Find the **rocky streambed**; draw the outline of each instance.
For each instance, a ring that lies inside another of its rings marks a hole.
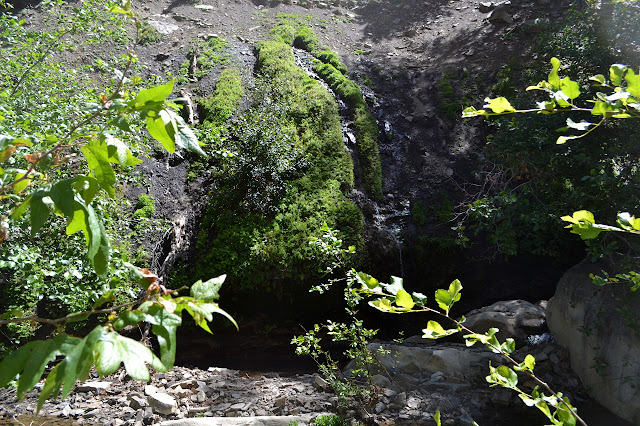
[[[147,425],[183,419],[208,417],[211,424],[252,424],[237,423],[239,416],[247,421],[269,418],[275,424],[287,425],[294,420],[306,425],[321,413],[332,413],[367,424],[434,424],[433,415],[439,409],[446,424],[471,424],[474,420],[482,424],[498,424],[518,416],[518,424],[543,424],[535,410],[526,409],[513,392],[502,389],[490,389],[484,380],[490,360],[494,365],[500,362],[496,355],[481,348],[470,349],[461,344],[430,344],[417,336],[401,344],[384,344],[391,354],[380,358],[381,363],[374,377],[377,392],[368,405],[353,400],[345,406],[340,406],[338,397],[321,377],[311,374],[282,376],[276,372],[260,373],[214,367],[203,369],[177,367],[166,373],[155,373],[148,383],[133,381],[123,371],[101,379],[94,373],[91,380],[78,385],[67,399],[46,402],[34,425],[66,420],[68,424]],[[526,347],[516,355],[521,358],[528,352],[534,353],[538,362],[537,367],[543,379],[558,386],[576,402],[586,398],[580,383],[569,370],[566,351],[552,344],[548,345]],[[26,423],[34,412],[39,391],[30,392],[22,403],[16,400],[15,389],[0,390],[0,413],[4,424]]]

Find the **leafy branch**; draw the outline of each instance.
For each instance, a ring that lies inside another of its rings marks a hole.
[[[464,325],[465,317],[458,320],[450,316],[450,310],[461,297],[462,286],[459,280],[454,280],[447,289],[438,289],[435,293],[435,300],[440,310],[426,306],[427,297],[420,293],[409,294],[403,287],[403,279],[393,276],[390,284],[382,283],[366,273],[354,271],[356,280],[361,286],[354,290],[365,297],[373,297],[369,305],[383,312],[401,314],[423,312],[435,313],[453,322],[457,328],[446,329],[436,321],[430,320],[423,332],[423,338],[437,339],[463,331],[469,333],[463,336],[468,347],[480,342],[493,352],[502,355],[513,367],[504,366],[494,367],[490,365],[490,375],[485,378],[492,386],[498,385],[515,391],[527,406],[536,406],[555,425],[575,425],[576,421],[580,424],[586,426],[585,421],[578,415],[576,410],[562,393],[553,391],[548,385],[534,374],[535,358],[529,354],[519,363],[509,355],[515,350],[515,341],[509,337],[503,344],[496,339],[497,328],[492,328],[485,334],[476,333]],[[518,377],[516,371],[522,372],[539,384],[530,393],[526,393],[518,387]],[[539,386],[550,393],[550,397],[539,390]],[[556,411],[551,411],[550,407]]]
[[[546,81],[541,81],[537,85],[527,87],[527,91],[542,91],[548,95],[548,100],[537,102],[537,107],[530,109],[516,109],[504,96],[492,99],[486,97],[484,109],[478,110],[474,107],[468,107],[462,113],[463,118],[482,116],[486,117],[519,113],[534,113],[551,114],[561,112],[587,112],[594,116],[602,117],[598,122],[590,122],[583,120],[575,123],[570,117],[566,121],[567,127],[584,133],[578,135],[558,137],[556,144],[563,144],[569,140],[582,138],[603,124],[607,119],[640,118],[640,71],[636,72],[630,67],[620,64],[615,64],[610,67],[608,79],[601,73],[588,79],[599,88],[609,90],[609,94],[599,91],[595,94],[594,98],[586,101],[591,107],[576,105],[575,101],[581,95],[580,84],[568,77],[560,78],[558,72],[562,63],[555,56],[551,61],[552,69]]]

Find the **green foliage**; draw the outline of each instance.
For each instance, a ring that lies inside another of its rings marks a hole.
[[[151,217],[155,211],[155,202],[154,197],[146,194],[141,194],[138,198],[136,205],[136,209],[134,212],[134,217],[137,218],[151,218]]]
[[[18,375],[18,395],[21,399],[40,379],[48,362],[59,361],[47,376],[38,404],[38,411],[46,399],[62,394],[64,399],[78,380],[85,380],[93,364],[101,375],[111,374],[123,363],[128,374],[135,379],[149,380],[148,365],[163,372],[171,368],[175,359],[176,329],[181,323],[181,311],[186,310],[205,331],[215,312],[234,320],[214,302],[224,277],[193,285],[190,296],[180,296],[159,284],[154,274],[125,264],[118,245],[112,245],[109,232],[122,233],[119,222],[112,213],[117,193],[118,171],[141,163],[132,152],[143,128],[169,152],[182,149],[204,154],[195,135],[175,112],[167,99],[173,90],[173,81],[153,87],[139,89],[140,78],[128,76],[137,59],[130,49],[122,70],[114,70],[115,77],[104,91],[84,88],[82,79],[64,81],[77,73],[59,65],[48,57],[50,53],[62,51],[61,35],[89,27],[86,17],[95,5],[87,3],[83,9],[72,9],[79,25],[34,35],[24,28],[24,23],[9,15],[0,15],[2,35],[14,40],[0,68],[0,78],[5,82],[0,89],[0,192],[2,220],[0,236],[4,256],[0,266],[3,270],[3,310],[0,325],[30,338],[21,325],[44,323],[57,327],[57,334],[52,339],[30,342],[6,356],[0,364],[0,386],[6,386]],[[159,343],[160,358],[142,344],[119,335],[117,331],[142,321],[150,323]],[[63,333],[65,325],[103,314],[109,314],[104,325],[98,325],[83,338],[72,337]],[[115,305],[123,288],[131,299],[135,296],[130,284],[137,281],[144,292],[143,300]],[[138,30],[140,26],[127,1],[120,6],[111,3],[110,10],[134,21]],[[137,217],[147,217],[153,212],[153,199],[140,197]],[[55,312],[56,298],[60,295],[69,299],[57,304],[60,310]],[[83,312],[65,313],[64,308],[82,308]],[[24,102],[34,102],[38,108],[26,108]],[[67,238],[61,238],[60,227],[65,227]],[[36,247],[26,234],[39,239]],[[79,230],[84,234],[84,242],[75,235]],[[87,257],[79,259],[83,245]],[[65,15],[54,5],[54,14]],[[44,40],[50,40],[43,48],[38,47]],[[52,314],[55,319],[39,316]]]
[[[298,48],[305,50],[312,53],[316,52],[320,48],[319,40],[317,36],[313,30],[306,26],[302,24],[298,29],[295,35],[293,45]]]
[[[324,223],[344,230],[346,240],[353,246],[362,246],[363,216],[346,195],[353,185],[353,166],[348,152],[344,149],[337,105],[329,93],[295,64],[291,46],[274,40],[259,43],[258,75],[254,89],[246,100],[247,108],[237,113],[237,118],[217,144],[230,154],[224,161],[223,172],[216,176],[217,187],[221,190],[212,195],[197,242],[198,253],[192,280],[226,272],[237,297],[240,291],[258,291],[291,296],[302,289],[299,282],[314,283],[319,280],[318,261],[307,242],[311,237],[318,237],[319,228]]]
[[[314,424],[318,426],[347,426],[350,424],[346,420],[339,416],[329,415],[322,415],[314,418]]]
[[[374,397],[371,367],[378,362],[375,353],[367,346],[371,339],[377,334],[377,330],[365,328],[363,321],[358,318],[356,308],[362,299],[357,292],[358,279],[355,271],[346,269],[347,260],[356,252],[352,246],[347,249],[342,249],[342,240],[337,236],[338,232],[325,225],[321,228],[324,232],[321,237],[311,240],[310,244],[315,247],[329,260],[325,272],[332,277],[341,272],[345,274],[345,278],[331,278],[328,283],[313,287],[310,291],[317,291],[322,294],[337,282],[346,281],[344,292],[345,310],[350,323],[336,322],[329,320],[324,324],[317,324],[303,335],[294,337],[290,343],[296,345],[296,354],[309,356],[315,361],[321,374],[334,390],[341,405],[347,406],[355,400],[358,404],[370,405]],[[324,347],[322,342],[323,338],[329,338],[334,342],[345,342],[348,346],[343,355],[354,363],[348,375],[344,374],[338,362],[334,360],[329,350]],[[384,349],[380,348],[380,352],[384,354]],[[366,386],[360,386],[363,380]]]
[[[229,63],[229,55],[227,52],[228,42],[218,37],[212,37],[205,41],[201,40],[196,40],[187,54],[187,60],[181,64],[178,73],[178,83],[181,84],[191,81],[197,81],[207,75],[217,66],[223,66]]]
[[[568,399],[559,392],[555,392],[534,374],[535,358],[528,354],[522,362],[515,361],[510,355],[515,349],[514,339],[508,339],[500,344],[495,335],[498,331],[495,327],[483,334],[476,333],[464,326],[465,317],[456,320],[449,316],[450,310],[461,297],[462,284],[456,279],[446,289],[438,289],[435,293],[435,300],[441,311],[426,307],[427,297],[419,293],[410,294],[405,290],[401,279],[393,276],[390,284],[381,283],[369,275],[360,272],[355,275],[360,286],[353,289],[360,297],[372,297],[368,304],[383,312],[392,313],[427,312],[438,314],[454,323],[455,328],[446,329],[436,321],[430,320],[423,332],[423,338],[437,339],[462,331],[468,333],[463,336],[468,347],[480,342],[493,352],[501,355],[512,366],[504,365],[496,367],[489,365],[489,374],[485,380],[492,386],[500,386],[515,391],[527,406],[535,406],[555,425],[572,426],[579,422],[586,425]],[[529,394],[518,387],[519,380],[517,372],[523,373],[538,383]],[[548,395],[539,389],[544,388]]]
[[[162,40],[162,34],[160,34],[156,28],[152,26],[146,20],[141,22],[139,30],[140,36],[139,44],[144,46],[157,43]]]
[[[232,68],[224,70],[219,77],[214,91],[212,95],[206,98],[197,100],[199,105],[204,111],[204,120],[215,126],[220,126],[226,123],[238,106],[244,95],[242,79],[239,70]]]
[[[519,105],[533,105],[528,114],[510,114],[505,110],[497,115],[491,107],[485,110],[495,118],[487,122],[492,129],[485,147],[485,155],[490,164],[484,173],[485,185],[456,213],[466,218],[463,222],[466,238],[487,239],[499,253],[508,255],[532,253],[554,259],[566,258],[566,253],[579,253],[580,246],[565,233],[558,233],[559,217],[570,211],[586,209],[611,222],[615,221],[617,211],[635,211],[640,203],[635,187],[640,177],[635,159],[638,155],[637,139],[640,132],[639,121],[613,118],[616,99],[598,99],[599,93],[606,98],[614,95],[618,87],[623,96],[629,83],[623,77],[619,83],[611,78],[610,64],[638,58],[633,52],[637,47],[637,30],[625,24],[639,19],[637,6],[607,3],[600,9],[572,11],[561,25],[553,25],[539,37],[534,49],[538,60],[509,62],[498,74],[499,84],[494,87],[490,101],[499,108],[499,98],[506,98],[513,109]],[[539,80],[546,83],[533,86],[535,91],[526,94],[522,89]],[[558,68],[548,67],[552,55],[560,60]],[[575,138],[577,143],[556,145],[555,141],[566,142]],[[627,72],[622,68],[613,70],[618,75]],[[600,22],[611,22],[617,25],[601,26]],[[590,105],[588,100],[596,100],[597,104]],[[531,99],[536,95],[537,106]],[[526,233],[530,238],[519,238]],[[593,131],[598,127],[606,131]],[[560,137],[555,131],[562,129]],[[596,257],[607,255],[603,252]]]
[[[336,53],[330,50],[323,50],[315,52],[314,56],[323,63],[332,65],[332,66],[346,76],[349,73],[347,68]]]

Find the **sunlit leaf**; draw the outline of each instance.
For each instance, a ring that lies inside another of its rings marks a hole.
[[[219,291],[223,284],[226,278],[226,274],[215,278],[212,278],[204,282],[200,280],[195,283],[191,286],[190,292],[191,296],[195,299],[202,300],[206,302],[211,302],[219,299]]]
[[[561,80],[560,85],[560,89],[568,98],[572,100],[580,96],[580,91],[579,84],[567,77],[566,77]]]
[[[615,64],[610,67],[609,72],[610,70],[610,80],[612,84],[616,86],[620,86],[622,84],[622,80],[626,66],[621,64]]]
[[[141,163],[143,161],[133,156],[128,146],[118,139],[109,134],[105,134],[104,136],[107,147],[107,151],[108,159],[110,162],[118,164],[122,166],[134,166]]]
[[[625,76],[625,79],[627,83],[627,90],[632,96],[636,97],[640,97],[640,74],[636,74],[632,69],[628,69],[628,70]]]
[[[116,178],[115,173],[109,161],[109,157],[106,143],[101,143],[98,141],[92,141],[82,147],[81,149],[87,161],[87,165],[102,188],[112,197],[115,195],[115,188]]]
[[[589,126],[590,126],[594,123],[590,123],[585,121],[584,120],[579,123],[574,122],[571,118],[567,118],[566,122],[569,127],[575,129],[583,131],[587,130]]]
[[[430,320],[427,324],[427,328],[422,330],[423,334],[422,338],[436,339],[457,333],[460,330],[456,329],[445,329],[436,321]]]
[[[128,375],[136,380],[148,381],[150,376],[147,363],[156,370],[162,372],[167,371],[167,367],[156,357],[151,350],[142,344],[132,339],[122,336],[115,332],[111,332],[101,337],[97,343],[94,350],[96,359],[96,368],[101,376],[109,375],[114,372],[123,364]]]
[[[561,64],[560,60],[553,56],[550,61],[552,66],[552,70],[548,76],[548,81],[554,90],[558,90],[560,87],[560,79],[558,73]]]
[[[499,114],[505,112],[512,112],[516,110],[509,102],[506,98],[502,97],[492,99],[486,98],[484,108],[489,108],[495,113]]]
[[[165,101],[168,96],[172,93],[175,81],[175,78],[165,84],[157,86],[152,88],[146,89],[141,90],[136,97],[131,103],[131,105],[137,108],[143,107],[146,103],[161,103]]]
[[[415,301],[414,303],[413,299],[410,294],[403,289],[401,289],[397,292],[396,296],[396,300],[395,302],[397,306],[410,310],[415,306]]]

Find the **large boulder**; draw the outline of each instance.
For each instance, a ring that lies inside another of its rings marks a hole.
[[[557,342],[569,350],[571,367],[577,374],[585,387],[598,402],[619,416],[635,424],[640,422],[640,332],[637,326],[640,313],[640,297],[630,297],[628,285],[621,283],[600,288],[594,285],[589,275],[601,273],[603,266],[584,262],[569,270],[561,279],[554,296],[549,302],[547,309],[547,324]],[[635,321],[635,329],[627,326]]]
[[[499,331],[496,336],[500,342],[504,342],[506,338],[514,338],[518,347],[525,345],[527,336],[542,334],[547,331],[545,324],[545,310],[539,306],[523,300],[510,300],[508,301],[500,301],[488,306],[469,312],[466,316],[465,326],[477,333],[485,333],[491,328],[497,328]]]

